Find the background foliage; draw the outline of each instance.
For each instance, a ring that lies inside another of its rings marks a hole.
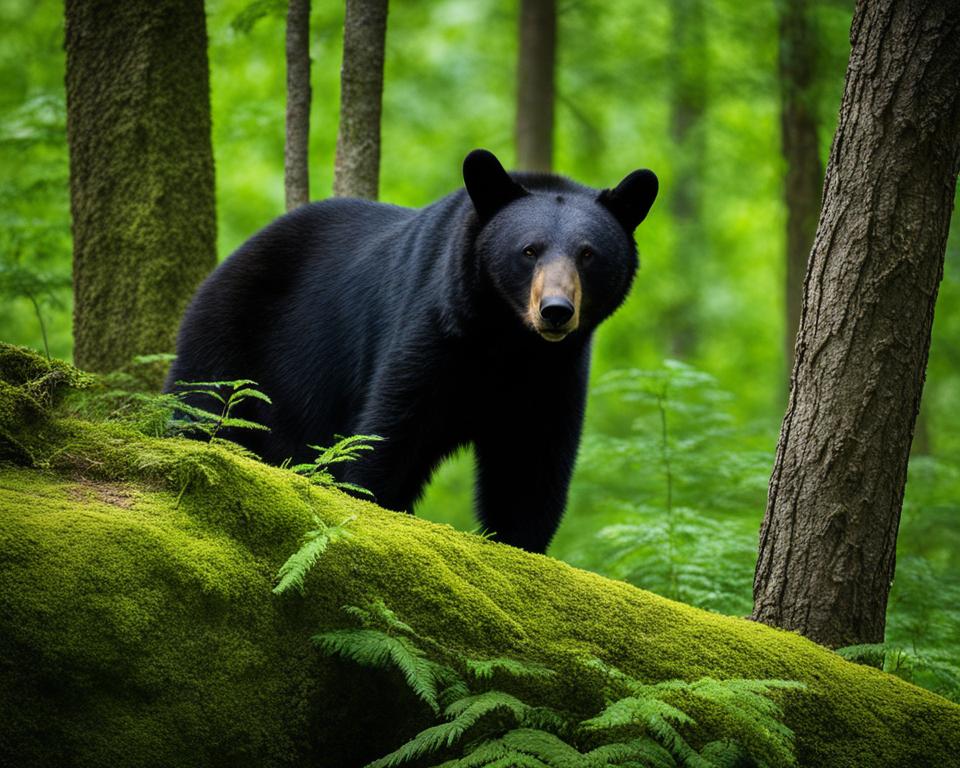
[[[776,3],[707,2],[706,114],[697,127],[706,143],[706,161],[699,176],[704,202],[702,252],[693,255],[696,274],[680,269],[669,197],[683,150],[670,140],[671,20],[669,1],[560,0],[555,164],[558,171],[598,187],[611,185],[637,166],[653,167],[661,178],[662,196],[637,235],[642,268],[628,303],[597,335],[586,434],[568,512],[551,554],[690,603],[733,614],[748,613],[757,534],[788,383],[782,346],[784,263],[783,163],[779,148]],[[70,229],[64,94],[63,20],[61,3],[4,0],[0,13],[0,338],[71,358]],[[420,206],[460,186],[461,158],[475,146],[491,148],[509,165],[512,159],[517,9],[508,0],[437,0],[429,3],[394,3],[389,16],[383,121],[382,200]],[[888,631],[887,665],[949,695],[958,695],[955,661],[960,644],[960,567],[954,554],[960,544],[960,234],[953,224],[936,318],[915,458],[911,464]],[[283,211],[284,3],[264,0],[207,0],[220,259]],[[341,3],[313,3],[312,36],[311,193],[316,200],[332,188],[343,11]],[[842,88],[852,2],[824,0],[813,11],[820,38],[818,103],[822,153],[826,161]],[[428,517],[471,530],[471,457],[465,453],[443,467],[417,511]],[[689,359],[671,362],[669,314],[680,296],[697,318],[699,344]]]

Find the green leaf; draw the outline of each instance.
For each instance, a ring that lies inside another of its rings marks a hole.
[[[316,516],[314,516],[315,529],[305,532],[301,546],[296,553],[290,556],[280,568],[277,575],[278,583],[273,589],[274,594],[281,594],[294,587],[302,594],[304,589],[305,576],[332,542],[351,535],[345,526],[355,518],[349,517],[338,525],[330,526],[326,524]]]

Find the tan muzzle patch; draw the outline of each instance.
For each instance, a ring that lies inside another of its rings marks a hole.
[[[531,285],[527,315],[529,325],[548,341],[559,341],[579,326],[579,320],[582,289],[579,273],[574,262],[567,258],[555,258],[536,266]],[[573,306],[573,313],[565,323],[558,327],[551,325],[541,314],[540,308],[544,300],[556,297],[563,298]]]

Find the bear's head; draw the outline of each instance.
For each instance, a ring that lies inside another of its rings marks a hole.
[[[633,232],[647,214],[658,192],[658,179],[650,170],[636,170],[614,188],[598,191],[552,175],[518,174],[513,179],[491,152],[476,149],[465,158],[463,169],[465,185],[480,224],[474,248],[482,275],[504,304],[528,328],[548,341],[561,341],[576,330],[586,335],[624,302],[638,264]]]

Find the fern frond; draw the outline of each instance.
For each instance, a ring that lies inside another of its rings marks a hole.
[[[548,730],[557,735],[564,735],[573,730],[573,724],[570,716],[550,707],[535,707],[531,706],[519,720],[519,724],[525,727],[540,730]]]
[[[896,649],[884,643],[877,644],[860,644],[836,649],[836,653],[845,659],[853,662],[883,669],[886,655]]]
[[[349,628],[329,631],[313,636],[312,641],[326,655],[338,655],[364,666],[382,669],[393,667],[400,671],[411,690],[435,712],[439,715],[438,689],[446,680],[445,668],[424,656],[423,652],[407,637],[390,635],[380,630],[365,628]]]
[[[330,465],[359,459],[362,452],[373,450],[371,443],[385,439],[376,435],[355,435],[347,437],[338,436],[337,442],[328,447],[308,445],[311,449],[316,450],[318,454],[311,463],[300,463],[289,468],[296,473],[305,476],[314,484],[326,487],[332,487],[350,491],[372,497],[374,493],[356,484],[337,480],[329,470]]]
[[[545,666],[536,663],[506,658],[494,658],[485,660],[468,659],[464,660],[467,672],[478,680],[491,680],[496,672],[502,672],[514,678],[531,678],[544,680],[552,678],[556,675],[555,671]]]
[[[225,417],[220,422],[220,427],[226,428],[251,429],[265,431],[270,431],[269,427],[260,423],[235,417]]]
[[[673,755],[692,768],[698,764],[698,757],[695,750],[689,745],[674,725],[696,725],[691,717],[672,705],[656,697],[656,692],[651,688],[643,695],[629,696],[613,702],[597,715],[582,722],[580,726],[589,731],[600,731],[624,728],[630,726],[638,726],[663,746]]]
[[[484,715],[495,710],[501,710],[510,714],[518,722],[531,710],[531,706],[510,694],[500,691],[488,691],[459,699],[448,706],[444,711],[445,716],[470,725]]]
[[[213,390],[205,389],[191,389],[189,390],[180,390],[176,393],[181,397],[185,397],[193,395],[201,395],[209,397],[226,406],[226,398]]]
[[[347,613],[354,615],[366,622],[365,626],[374,626],[378,625],[388,630],[397,631],[416,637],[416,633],[412,627],[400,619],[395,612],[390,609],[380,597],[371,602],[366,610],[361,612],[358,608],[355,613],[350,605],[344,608]]]
[[[373,492],[365,488],[354,483],[343,481],[335,481],[331,484],[337,488],[343,490],[348,490],[367,497],[374,498]]]
[[[332,542],[350,535],[346,527],[355,517],[349,517],[337,525],[328,525],[314,515],[314,529],[305,533],[301,547],[285,561],[277,573],[278,583],[273,589],[274,594],[280,594],[293,587],[303,594],[305,576]]]
[[[438,768],[552,768],[551,764],[545,762],[533,756],[519,752],[509,747],[500,739],[484,739],[466,747],[467,754],[463,757],[442,763]]]
[[[501,691],[491,691],[462,698],[449,705],[444,711],[444,716],[450,718],[449,722],[444,723],[425,729],[395,751],[369,764],[367,768],[390,768],[408,763],[421,757],[453,746],[461,742],[469,731],[484,719],[497,713],[507,716],[517,723],[531,707],[515,697]]]
[[[534,757],[555,768],[582,768],[585,764],[584,756],[575,748],[554,734],[544,730],[528,728],[519,728],[507,732],[500,737],[500,741],[508,748],[523,754]]]
[[[258,399],[272,405],[272,401],[270,397],[261,391],[250,387],[244,387],[233,392],[230,396],[229,401],[231,402],[238,401],[248,398]]]
[[[768,763],[753,757],[749,757],[742,745],[731,739],[721,739],[706,744],[700,751],[701,756],[716,768],[740,768],[746,764],[755,768],[770,768]]]
[[[632,763],[642,765],[646,768],[675,768],[677,764],[670,752],[654,740],[648,737],[642,737],[623,742],[617,742],[600,746],[588,752],[585,756],[587,764],[591,766],[620,766]]]
[[[765,744],[779,765],[793,765],[794,732],[782,722],[783,711],[779,703],[768,696],[774,690],[805,690],[803,683],[780,680],[759,680],[743,679],[717,680],[710,678],[704,678],[688,685],[687,691],[698,697],[721,707],[732,721],[745,731],[754,734],[758,742]]]

